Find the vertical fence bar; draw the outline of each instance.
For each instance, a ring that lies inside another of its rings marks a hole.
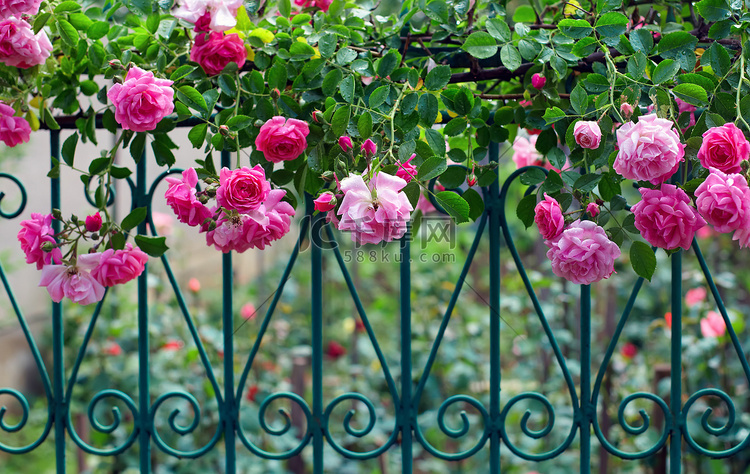
[[[235,423],[238,418],[234,385],[234,358],[233,335],[234,330],[233,315],[233,279],[232,252],[222,254],[222,285],[223,297],[222,308],[223,330],[223,342],[224,358],[223,362],[224,374],[224,405],[223,409],[225,448],[225,473],[236,473],[236,440]],[[222,167],[230,167],[230,153],[225,150],[221,152]]]
[[[62,303],[52,303],[53,343],[53,384],[56,469],[58,474],[66,472],[66,453],[65,430],[65,421],[67,413],[67,407],[65,403],[64,368],[64,339],[62,319]],[[61,191],[59,178],[51,178],[51,209],[61,209]],[[50,135],[50,142],[51,156],[56,160],[60,160],[60,130],[51,130]],[[52,226],[55,234],[60,232],[60,221],[52,220]]]
[[[139,427],[140,469],[142,474],[147,474],[151,472],[151,426],[149,421],[150,417],[150,366],[148,312],[148,264],[146,264],[143,272],[138,278],[138,347],[139,369]],[[146,180],[146,158],[145,151],[136,167],[136,200],[138,208],[148,204],[146,196],[148,191]],[[147,235],[146,219],[137,226],[138,234]]]
[[[591,290],[590,285],[581,285],[580,310],[580,334],[581,339],[580,368],[580,402],[581,406],[580,415],[580,474],[586,474],[590,472],[591,439],[590,434],[593,407],[591,405]]]
[[[682,249],[671,255],[671,310],[672,314],[671,329],[671,367],[670,410],[674,418],[674,422],[669,444],[670,474],[677,474],[681,472],[681,451],[682,429],[681,413],[682,381],[681,353],[682,331]]]
[[[490,417],[493,427],[490,437],[490,472],[494,474],[500,474],[500,428],[500,389],[501,376],[500,339],[500,287],[501,283],[500,266],[500,213],[504,211],[502,207],[504,203],[499,202],[499,177],[490,187],[488,206],[490,249],[490,273],[489,277],[490,287],[490,392]],[[489,160],[497,162],[499,157],[499,143],[491,142],[489,148]]]
[[[413,461],[413,446],[412,423],[417,417],[413,412],[412,401],[412,357],[411,334],[411,259],[410,244],[411,234],[410,229],[401,240],[400,283],[400,322],[401,356],[401,431],[402,473],[411,473]]]
[[[313,219],[311,229],[311,271],[312,335],[312,387],[313,391],[312,416],[314,425],[312,429],[313,439],[313,474],[323,474],[323,459],[324,435],[322,430],[323,422],[323,344],[322,321],[322,234],[324,213],[319,213],[313,217],[314,206],[312,196],[306,195],[307,216]]]

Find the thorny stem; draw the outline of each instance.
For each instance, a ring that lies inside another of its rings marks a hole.
[[[740,52],[740,58],[739,73],[740,75],[736,95],[736,106],[737,118],[744,124],[746,128],[750,130],[750,126],[743,116],[741,112],[740,104],[742,96],[741,93],[744,80],[745,58],[745,52],[744,48],[747,40],[747,34],[743,31],[741,35],[742,41],[742,48]]]

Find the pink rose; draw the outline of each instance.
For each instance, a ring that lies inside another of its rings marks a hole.
[[[154,130],[159,122],[166,116],[172,113],[174,106],[173,102],[174,96],[174,91],[171,86],[174,81],[155,78],[152,72],[147,72],[137,67],[132,67],[128,72],[123,84],[114,84],[106,95],[115,107],[115,119],[124,129],[139,132]]]
[[[744,227],[736,230],[733,235],[732,240],[737,240],[740,248],[750,247],[750,226],[748,227]]]
[[[586,212],[593,218],[597,217],[598,216],[600,212],[600,208],[599,207],[596,203],[592,202],[588,204],[586,208]]]
[[[266,178],[264,169],[259,165],[257,165],[253,168],[244,167],[234,170],[230,170],[225,167],[220,172],[220,186],[217,191],[216,197],[218,205],[230,210],[236,210],[241,213],[249,213],[258,209],[267,197],[270,190],[270,185]]]
[[[14,16],[17,17],[21,17],[24,15],[37,15],[42,0],[0,0],[0,14],[5,18]]]
[[[104,297],[105,288],[89,273],[98,265],[101,253],[78,255],[76,266],[56,265],[45,265],[42,269],[42,276],[39,286],[45,286],[53,302],[60,302],[64,297],[68,297],[73,302],[85,305],[100,301]]]
[[[681,130],[685,131],[688,128],[694,126],[696,123],[695,116],[694,112],[698,109],[696,107],[676,97],[676,102],[678,106],[678,113],[680,114],[686,112],[690,114],[689,117],[690,117],[688,127]]]
[[[741,171],[741,162],[748,159],[750,152],[750,145],[740,129],[731,122],[719,127],[714,127],[704,132],[702,144],[698,152],[697,157],[704,168],[714,167],[726,173],[737,173]]]
[[[710,173],[706,180],[695,190],[696,204],[697,210],[708,223],[714,226],[716,231],[724,233],[733,231],[747,226],[750,219],[750,189],[745,178],[740,174],[727,174],[715,168],[710,168]]]
[[[388,242],[401,237],[405,234],[410,217],[410,213],[413,209],[406,195],[402,190],[407,184],[405,180],[379,171],[367,184],[360,175],[352,174],[340,181],[340,188],[345,194],[338,212],[341,217],[337,225],[339,230],[352,232],[352,240],[356,242],[377,244],[383,241]]]
[[[286,191],[282,189],[276,189],[271,191],[263,207],[268,223],[264,225],[261,225],[255,221],[247,220],[245,231],[247,240],[252,248],[264,249],[273,242],[280,239],[289,232],[290,228],[291,218],[295,215],[295,211],[291,204],[282,200],[286,194]]]
[[[296,159],[304,152],[307,147],[307,142],[306,138],[309,133],[309,128],[307,123],[303,121],[291,118],[287,120],[279,115],[269,120],[260,128],[260,132],[255,141],[256,149],[264,153],[265,158],[274,163]]]
[[[374,156],[377,152],[377,147],[374,142],[370,139],[368,139],[362,144],[361,148],[361,152],[366,155],[364,156],[370,157]]]
[[[92,270],[91,274],[97,281],[106,287],[110,287],[130,281],[141,275],[148,260],[148,255],[139,249],[128,243],[124,250],[118,250],[108,249],[102,252],[98,265]]]
[[[684,161],[684,145],[680,143],[678,134],[673,128],[673,122],[658,118],[655,113],[639,117],[638,123],[629,122],[621,126],[616,132],[619,151],[613,165],[614,169],[626,179],[648,181],[652,184],[659,184],[665,181],[677,171],[680,162]]]
[[[0,62],[10,66],[21,68],[30,68],[34,66],[44,64],[52,50],[52,45],[43,29],[35,35],[30,24],[25,21],[11,17],[0,22]]]
[[[102,225],[102,217],[98,212],[94,214],[86,217],[85,222],[85,227],[88,232],[97,232],[101,229]]]
[[[54,232],[52,228],[52,214],[44,215],[37,213],[31,213],[31,219],[20,222],[21,228],[17,235],[17,238],[21,244],[22,250],[26,256],[26,263],[31,264],[36,264],[37,270],[41,269],[45,265],[62,262],[62,253],[60,248],[55,248],[49,252],[45,252],[42,248],[44,244],[55,245]]]
[[[602,135],[600,127],[596,121],[577,121],[574,127],[574,137],[577,144],[583,148],[590,149],[595,149],[599,147]]]
[[[207,232],[206,235],[207,245],[212,246],[225,253],[235,250],[242,253],[250,247],[245,238],[244,229],[245,221],[252,219],[247,215],[235,215],[230,217],[223,216],[217,221],[217,225],[215,229]]]
[[[526,166],[541,165],[541,157],[535,146],[538,136],[536,135],[531,135],[528,139],[521,137],[517,137],[514,142],[512,147],[514,151],[513,160],[516,165],[516,168],[521,168]]]
[[[551,240],[546,240],[545,244],[550,248],[547,252],[547,257],[551,261],[553,272],[557,275],[577,284],[590,284],[608,278],[614,271],[614,263],[621,253],[620,248],[613,242],[609,240],[604,229],[593,222],[576,220],[558,236]]]
[[[344,152],[347,152],[353,148],[353,144],[351,138],[347,136],[340,136],[338,142],[339,146],[341,147]]]
[[[724,335],[726,332],[726,324],[722,316],[718,313],[714,311],[708,311],[706,317],[702,318],[700,321],[701,334],[707,338],[717,338]]]
[[[541,89],[545,86],[546,82],[546,78],[541,74],[537,73],[532,76],[531,83],[533,87],[537,89]]]
[[[21,117],[15,117],[15,111],[12,107],[0,102],[0,141],[4,142],[7,147],[14,147],[19,144],[28,142],[31,134],[31,127],[25,118]]]
[[[255,318],[257,313],[255,306],[251,303],[246,303],[241,307],[240,312],[241,316],[246,320],[251,320]]]
[[[412,181],[417,175],[417,168],[410,163],[416,156],[416,154],[412,154],[410,158],[405,162],[403,164],[398,161],[396,163],[398,167],[396,174],[399,177],[403,179],[408,183]]]
[[[152,211],[152,218],[156,233],[159,235],[166,236],[171,235],[173,230],[173,219],[171,215],[164,213],[156,211]]]
[[[220,32],[212,32],[209,34],[201,34],[197,35],[195,42],[190,52],[190,60],[196,62],[201,65],[207,75],[212,76],[219,74],[229,63],[234,62],[241,69],[246,61],[247,53],[243,42],[236,33],[227,35]]]
[[[634,358],[637,354],[638,350],[637,346],[631,342],[626,342],[623,346],[620,351],[621,355],[626,359],[630,359]]]
[[[685,300],[688,308],[694,307],[702,302],[706,299],[707,293],[706,289],[702,287],[699,287],[690,289],[686,293]]]
[[[193,168],[189,168],[182,173],[182,179],[167,176],[166,181],[170,184],[165,194],[166,202],[173,210],[177,216],[179,221],[187,224],[191,226],[198,226],[202,225],[204,221],[212,216],[211,211],[196,198],[196,186],[198,182],[197,172]]]
[[[634,107],[630,104],[626,102],[623,102],[620,107],[620,111],[624,118],[627,120],[631,117],[634,111]]]
[[[335,208],[337,201],[335,196],[330,192],[324,192],[314,200],[314,206],[315,210],[322,212],[327,212],[332,210]]]
[[[635,226],[641,233],[645,240],[654,246],[669,250],[680,248],[687,250],[690,246],[696,231],[705,225],[705,221],[690,204],[690,199],[682,189],[670,184],[662,184],[660,189],[639,188],[643,200],[633,205],[631,209],[635,216]]]
[[[306,8],[313,6],[320,8],[323,12],[327,12],[333,0],[294,0],[295,4],[296,5],[301,7]]]
[[[188,287],[192,293],[198,293],[201,288],[201,284],[199,279],[193,277],[189,279],[188,283]]]
[[[242,6],[242,0],[178,0],[175,4],[177,8],[172,11],[172,15],[176,18],[195,24],[199,23],[205,15],[210,15],[210,21],[208,26],[211,30],[219,32],[229,30],[236,26],[236,17],[239,7]]]
[[[534,220],[538,227],[541,235],[545,239],[553,239],[562,233],[565,227],[564,217],[559,203],[553,198],[544,193],[544,199],[537,204],[534,210],[535,214]]]

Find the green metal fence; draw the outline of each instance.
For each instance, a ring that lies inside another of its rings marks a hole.
[[[516,249],[506,217],[515,215],[515,203],[507,203],[511,184],[524,172],[522,168],[482,191],[486,209],[472,229],[476,233],[424,367],[412,366],[411,248],[408,234],[400,243],[400,305],[400,368],[389,367],[338,245],[330,245],[336,238],[321,214],[313,215],[311,199],[307,204],[307,214],[301,221],[298,244],[292,251],[278,287],[260,323],[259,332],[241,372],[234,368],[232,254],[223,254],[223,385],[220,385],[166,256],[161,259],[213,390],[219,410],[219,428],[206,445],[188,452],[169,445],[155,428],[157,413],[166,401],[180,399],[192,408],[192,421],[186,425],[180,424],[177,410],[169,414],[168,425],[173,432],[184,436],[197,430],[202,412],[198,402],[187,390],[152,394],[148,327],[150,319],[146,271],[138,280],[138,387],[129,393],[108,388],[94,395],[87,408],[92,429],[109,435],[123,422],[123,414],[115,407],[110,423],[99,420],[95,409],[103,399],[117,400],[126,407],[134,428],[124,441],[103,450],[88,443],[77,433],[70,409],[72,392],[105,299],[96,306],[73,367],[64,367],[63,304],[52,304],[53,362],[50,374],[14,296],[6,271],[0,266],[0,277],[40,373],[48,405],[47,422],[39,438],[20,448],[0,443],[1,451],[23,456],[46,442],[55,444],[57,473],[66,471],[66,443],[72,442],[89,455],[113,456],[138,447],[141,472],[152,472],[152,449],[180,458],[197,458],[213,450],[223,450],[226,472],[236,472],[239,455],[282,460],[294,457],[311,445],[314,473],[326,471],[325,445],[331,446],[337,455],[355,459],[370,459],[389,451],[400,451],[402,472],[411,472],[416,447],[445,462],[467,459],[482,451],[488,457],[487,472],[500,472],[500,454],[535,461],[552,459],[573,448],[580,451],[580,472],[589,472],[594,438],[612,455],[627,459],[644,459],[663,449],[668,450],[670,473],[680,472],[683,441],[693,450],[708,457],[729,457],[748,447],[750,436],[734,447],[713,452],[697,444],[687,422],[687,412],[700,397],[717,397],[725,403],[729,413],[721,427],[711,423],[711,407],[704,410],[700,426],[708,435],[721,436],[735,427],[735,405],[730,397],[720,389],[706,388],[690,394],[682,394],[682,253],[671,254],[671,382],[668,402],[653,393],[632,393],[623,400],[618,409],[618,421],[627,435],[637,436],[650,429],[650,416],[641,410],[641,424],[633,425],[624,417],[625,409],[636,400],[653,402],[664,418],[662,431],[655,443],[636,452],[623,452],[603,434],[597,410],[605,373],[644,281],[638,280],[624,309],[598,369],[592,367],[591,287],[580,286],[580,376],[575,377],[571,372]],[[254,444],[239,422],[240,407],[248,377],[302,246],[310,243],[312,279],[310,313],[312,396],[310,401],[293,392],[274,393],[261,402],[258,415],[260,429],[275,437],[290,432],[291,418],[282,412],[283,426],[271,426],[265,419],[270,405],[281,398],[297,405],[305,419],[306,430],[300,435],[297,446],[282,452],[269,452]],[[381,367],[395,411],[395,422],[388,440],[369,452],[353,452],[332,436],[331,413],[346,402],[365,408],[365,424],[358,429],[352,422],[353,410],[345,416],[343,430],[357,439],[371,434],[377,418],[374,403],[361,393],[347,393],[326,401],[323,394],[323,315],[325,311],[323,265],[324,253],[329,253],[343,276]],[[474,445],[459,452],[444,452],[431,445],[418,422],[418,406],[481,240],[489,238],[489,298],[486,316],[489,320],[489,404],[463,394],[456,394],[443,401],[436,415],[440,431],[452,439],[462,439],[471,429],[481,431]],[[514,442],[516,435],[543,440],[556,425],[553,404],[541,393],[527,392],[505,400],[501,393],[501,244],[508,248],[559,366],[572,405],[573,423],[561,444],[545,452],[528,452]],[[175,169],[148,180],[145,160],[139,161],[135,181],[129,181],[133,196],[132,207],[151,206],[157,185]],[[733,346],[740,358],[745,375],[750,381],[750,367],[696,241],[692,245],[727,328]],[[522,417],[520,427],[508,425],[508,414],[513,407],[530,400],[543,406],[547,423],[539,429],[529,427],[530,411]],[[6,407],[0,409],[0,429],[13,434],[25,427],[31,410],[25,394],[13,389],[0,389],[0,394],[14,398],[22,406],[21,420],[12,425],[4,418]],[[483,427],[473,426],[463,412],[458,428],[446,422],[446,411],[459,407],[476,409]],[[0,213],[8,225],[26,206],[26,189],[12,174],[0,173],[4,186],[16,186],[24,196],[18,210]],[[60,181],[51,178],[51,208],[60,208]],[[50,131],[51,156],[60,157],[60,131]],[[137,229],[142,235],[155,228],[151,214]],[[498,144],[491,144],[489,160],[498,160]],[[230,166],[228,154],[222,155],[223,165]]]

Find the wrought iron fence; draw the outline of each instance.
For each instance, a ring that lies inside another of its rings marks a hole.
[[[131,393],[107,388],[93,395],[86,410],[93,429],[111,435],[125,420],[119,409],[111,409],[111,422],[101,421],[96,406],[106,399],[117,400],[126,407],[133,426],[127,437],[102,449],[88,442],[78,433],[70,411],[72,392],[105,299],[95,308],[73,367],[64,367],[63,304],[52,303],[53,366],[48,370],[12,290],[6,271],[0,266],[0,278],[33,355],[47,401],[47,420],[39,438],[23,446],[0,443],[0,450],[17,455],[28,453],[46,442],[54,442],[57,472],[66,472],[66,444],[70,440],[83,451],[94,456],[114,456],[133,449],[139,452],[141,472],[151,472],[153,448],[178,458],[198,458],[213,450],[223,450],[225,472],[236,472],[238,455],[280,460],[292,458],[311,445],[313,473],[326,471],[325,445],[344,458],[364,460],[377,457],[388,451],[400,451],[402,472],[413,472],[413,455],[417,447],[442,461],[455,461],[470,458],[481,452],[487,457],[486,471],[500,472],[501,446],[509,455],[532,461],[550,460],[573,448],[580,451],[580,472],[590,472],[592,443],[596,441],[612,455],[626,459],[644,459],[664,449],[668,451],[670,473],[682,472],[683,441],[692,450],[714,459],[731,456],[749,447],[750,435],[737,445],[721,450],[710,450],[698,444],[690,430],[688,411],[702,397],[717,397],[726,404],[727,414],[721,427],[711,423],[712,409],[706,407],[699,424],[707,434],[719,437],[735,428],[736,412],[731,396],[717,388],[705,388],[689,394],[682,392],[682,252],[671,254],[671,369],[668,401],[653,393],[630,393],[618,406],[618,420],[626,435],[639,436],[651,428],[651,417],[641,409],[640,424],[634,424],[623,415],[630,404],[637,400],[653,402],[663,418],[661,434],[648,446],[634,452],[625,452],[602,431],[598,411],[603,379],[644,282],[639,278],[622,313],[599,368],[594,371],[591,355],[591,287],[580,286],[580,375],[575,377],[559,345],[516,248],[507,217],[515,212],[507,201],[510,187],[525,170],[521,169],[481,190],[486,208],[473,229],[475,236],[423,368],[412,366],[411,246],[408,234],[399,244],[400,296],[400,367],[389,367],[343,257],[332,231],[321,214],[315,215],[309,198],[306,215],[301,221],[299,237],[261,323],[242,372],[235,372],[232,254],[223,254],[222,292],[223,298],[222,329],[224,349],[223,384],[218,380],[171,268],[168,253],[161,260],[215,396],[219,417],[218,428],[206,445],[190,451],[170,445],[155,427],[162,405],[178,398],[190,407],[189,424],[179,423],[187,415],[176,410],[168,414],[167,425],[177,435],[187,435],[199,429],[202,406],[187,390],[152,393],[149,330],[150,319],[146,272],[138,280],[138,387]],[[311,263],[310,327],[312,384],[311,401],[289,391],[274,393],[261,402],[257,413],[260,430],[277,437],[289,432],[293,425],[287,412],[281,412],[282,426],[267,423],[267,410],[280,398],[296,405],[305,422],[296,446],[282,452],[271,452],[254,443],[240,422],[240,408],[250,372],[303,245],[309,244]],[[466,436],[471,429],[469,417],[461,411],[459,426],[448,426],[447,411],[458,407],[477,411],[482,427],[475,443],[463,450],[448,453],[430,444],[418,421],[418,407],[481,240],[489,239],[489,296],[486,315],[489,321],[489,403],[458,393],[443,401],[437,413],[438,430],[454,440]],[[328,252],[342,274],[379,362],[396,415],[388,440],[369,451],[353,451],[332,436],[332,411],[346,403],[364,409],[366,422],[359,428],[353,423],[354,409],[344,417],[343,430],[350,437],[361,438],[371,433],[378,417],[373,402],[361,393],[346,393],[331,400],[324,399],[323,294],[323,255]],[[547,437],[555,425],[554,405],[541,393],[527,391],[505,401],[501,395],[501,245],[507,246],[554,355],[571,402],[572,424],[560,443],[545,452],[531,452],[514,441],[517,435],[537,440]],[[728,331],[746,378],[750,381],[750,368],[699,246],[694,241],[693,248]],[[135,181],[129,180],[133,207],[151,206],[157,185],[176,169],[165,172],[149,183],[145,158],[138,163]],[[0,410],[0,428],[9,434],[21,431],[29,420],[30,406],[25,394],[5,387],[0,394],[11,397],[21,406],[20,421],[9,423],[5,405]],[[547,420],[539,430],[530,427],[530,410],[521,417],[520,426],[508,426],[510,410],[528,400],[542,405]],[[17,187],[23,198],[14,212],[0,212],[6,223],[21,214],[26,204],[26,191],[19,179],[1,172],[4,184]],[[60,208],[60,180],[51,178],[51,208]],[[60,156],[60,131],[49,132],[52,157]],[[137,232],[155,234],[151,213]],[[498,161],[498,144],[491,144],[488,159]],[[223,165],[229,166],[229,154],[222,154]]]

